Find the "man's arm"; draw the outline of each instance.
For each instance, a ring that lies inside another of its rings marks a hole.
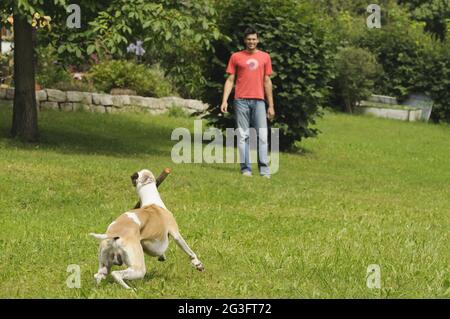
[[[225,82],[223,96],[221,107],[221,111],[222,113],[226,113],[227,112],[228,104],[228,99],[231,92],[233,88],[235,76],[234,74],[229,74],[229,75],[226,81]]]
[[[271,120],[274,118],[275,114],[273,98],[272,87],[272,82],[269,75],[265,75],[264,80],[264,88],[268,103],[268,107],[267,114],[268,119]]]

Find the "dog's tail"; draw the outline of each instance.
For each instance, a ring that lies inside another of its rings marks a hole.
[[[106,234],[101,234],[92,233],[88,234],[95,238],[99,240],[113,239],[116,240],[120,237],[114,236],[109,236]]]

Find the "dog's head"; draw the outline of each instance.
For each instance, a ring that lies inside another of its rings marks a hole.
[[[138,188],[148,184],[156,182],[156,180],[152,172],[146,169],[144,169],[140,171],[135,173],[131,176],[131,180],[134,187]]]

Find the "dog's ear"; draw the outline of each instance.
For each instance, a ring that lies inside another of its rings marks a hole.
[[[156,182],[154,175],[150,172],[149,172],[145,174],[143,178],[143,182],[141,183],[145,184],[148,184]]]
[[[99,240],[113,239],[115,241],[119,239],[120,238],[119,236],[115,236],[113,237],[109,236],[106,234],[101,234],[92,233],[88,234],[95,238]]]
[[[90,235],[95,238],[99,240],[111,239],[110,238],[112,237],[107,236],[109,235],[103,234],[90,233],[89,235]]]
[[[131,180],[134,181],[138,179],[139,178],[139,174],[136,172],[132,175],[131,176]]]

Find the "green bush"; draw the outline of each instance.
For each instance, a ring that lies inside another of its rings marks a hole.
[[[444,44],[430,48],[424,50],[418,63],[418,68],[419,72],[414,85],[414,91],[421,91],[427,93],[434,101],[432,116],[433,121],[438,122],[442,120],[450,123],[450,46]]]
[[[91,70],[89,76],[96,88],[101,91],[109,93],[113,88],[128,89],[136,91],[138,95],[153,97],[162,97],[176,94],[170,81],[165,77],[164,72],[160,67],[156,66],[149,68],[144,65],[122,60],[110,60],[94,66]]]
[[[9,54],[0,54],[0,84],[4,84],[10,86],[12,85],[13,79],[13,71],[14,67],[13,54],[11,51]]]
[[[410,15],[399,7],[389,12],[390,22],[380,29],[367,30],[358,40],[358,45],[367,49],[376,55],[377,59],[386,72],[375,82],[375,87],[378,93],[394,96],[401,100],[407,97],[409,93],[421,91],[428,94],[435,102],[433,117],[434,121],[445,120],[450,121],[450,100],[449,96],[450,52],[448,48],[448,42],[441,42],[433,40],[431,36],[424,31],[424,23],[412,21]]]
[[[37,84],[44,88],[57,89],[65,91],[77,91],[92,92],[96,90],[86,77],[81,80],[74,79],[69,71],[65,69],[62,63],[58,61],[58,56],[55,49],[51,46],[39,48],[37,52],[38,57],[38,61],[36,73],[36,84]]]
[[[426,23],[425,30],[431,33],[437,37],[441,40],[443,40],[450,35],[448,32],[448,21],[450,17],[450,3],[446,0],[413,0],[415,1],[407,0],[399,0],[399,3],[403,3],[409,10],[412,14],[412,18],[418,21],[422,21]]]
[[[378,74],[380,74],[382,70],[376,60],[375,56],[370,52],[365,49],[352,47],[347,47],[340,50],[336,56],[335,65],[336,74],[335,89],[337,96],[343,101],[347,112],[352,113],[357,104],[371,95],[374,85],[374,80]]]
[[[81,80],[71,79],[70,83],[65,81],[61,82],[58,82],[49,87],[50,88],[56,89],[64,91],[69,91],[90,92],[95,92],[97,91],[95,87],[93,86],[91,82],[85,79]]]
[[[234,123],[231,116],[223,117],[218,109],[221,99],[226,65],[232,52],[244,49],[243,42],[243,32],[248,25],[253,25],[260,33],[260,49],[270,53],[272,60],[274,73],[272,77],[276,117],[272,127],[280,129],[280,149],[286,150],[295,148],[297,142],[304,138],[314,136],[319,132],[310,126],[315,123],[314,119],[330,91],[329,85],[332,78],[331,70],[334,47],[327,37],[327,33],[321,22],[321,17],[314,12],[314,6],[292,0],[287,1],[277,0],[262,0],[257,2],[235,1],[223,2],[218,10],[223,13],[220,23],[222,33],[232,38],[232,42],[228,43],[218,42],[215,47],[216,54],[211,61],[211,72],[209,85],[211,94],[208,101],[212,105],[208,118],[211,124],[219,128],[233,127]]]
[[[61,63],[58,60],[57,54],[55,49],[51,46],[47,46],[38,49],[37,54],[38,58],[38,62],[36,72],[36,83],[40,85],[45,88],[50,88],[54,89],[57,85],[61,85],[65,83],[67,85],[71,84],[72,78],[69,72],[65,70]]]
[[[138,40],[143,42],[142,46],[146,51],[141,60],[147,65],[158,63],[162,66],[176,88],[177,92],[186,98],[198,98],[204,93],[206,80],[204,74],[208,67],[206,63],[208,55],[212,54],[211,41],[222,37],[215,23],[218,14],[214,8],[215,0],[180,1],[166,0],[151,1],[143,0],[111,0],[109,1],[97,1],[93,4],[83,6],[82,25],[87,27],[73,32],[64,28],[55,28],[56,34],[51,38],[59,44],[59,51],[65,60],[78,56],[80,60],[85,61],[93,52],[101,61],[112,59],[127,59],[133,54],[127,53],[127,47]]]
[[[387,30],[388,26],[384,29],[374,29],[367,32],[365,36],[360,39],[360,46],[367,49],[376,55],[379,62],[383,67],[385,74],[379,78],[376,84],[377,91],[382,94],[395,96],[400,99],[405,99],[414,86],[416,74],[416,65],[419,59],[420,45],[412,37],[405,34],[399,30]]]

